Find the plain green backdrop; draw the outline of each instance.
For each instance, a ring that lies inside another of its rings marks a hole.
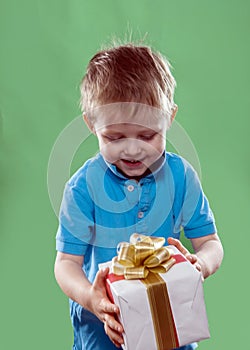
[[[107,43],[114,35],[122,38],[132,32],[135,40],[148,33],[146,42],[167,56],[172,64],[177,82],[176,99],[179,109],[177,120],[187,132],[196,148],[201,165],[203,186],[216,216],[218,229],[225,251],[225,257],[220,270],[204,282],[204,289],[211,334],[211,339],[201,342],[199,349],[203,350],[246,349],[249,336],[249,248],[250,244],[248,222],[250,215],[249,109],[250,105],[249,90],[250,34],[249,17],[250,3],[246,0],[212,0],[208,1],[192,0],[111,0],[107,1],[61,0],[22,0],[0,0],[0,153],[1,157],[0,190],[0,325],[0,348],[8,350],[21,349],[35,350],[54,349],[70,349],[72,344],[72,332],[69,317],[67,299],[56,284],[53,273],[57,219],[51,205],[47,188],[47,167],[52,148],[59,134],[79,113],[79,85],[88,61],[103,43]],[[91,136],[75,155],[70,171],[76,170],[87,157],[96,152],[96,142]]]

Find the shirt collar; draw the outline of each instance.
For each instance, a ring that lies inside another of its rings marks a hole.
[[[164,151],[164,152],[159,163],[160,164],[155,165],[156,168],[150,173],[144,177],[142,178],[145,179],[151,179],[155,177],[160,171],[163,167],[166,161],[166,151]],[[128,180],[128,178],[118,171],[116,166],[105,160],[101,154],[100,155],[101,159],[102,159],[106,166],[110,169],[113,174],[119,178],[124,180]]]

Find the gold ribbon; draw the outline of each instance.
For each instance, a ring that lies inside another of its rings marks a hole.
[[[117,248],[118,255],[112,259],[112,270],[115,275],[124,275],[125,279],[143,279],[147,277],[149,273],[149,271],[155,273],[166,273],[174,264],[176,260],[172,257],[173,253],[169,248],[163,246],[166,240],[162,237],[153,237],[135,233],[130,238],[130,242],[120,242]]]
[[[167,286],[164,280],[159,275],[150,272],[147,278],[140,280],[145,286],[147,290],[148,299],[151,312],[152,318],[155,334],[155,338],[157,346],[157,350],[169,350],[174,349],[179,347],[177,335],[176,333],[174,320],[171,309]]]

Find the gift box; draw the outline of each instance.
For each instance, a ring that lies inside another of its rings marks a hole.
[[[173,246],[162,247],[165,239],[138,235],[133,235],[130,243],[123,243],[118,249],[118,257],[114,258],[112,262],[101,264],[100,269],[109,266],[110,270],[107,280],[107,289],[110,299],[120,308],[120,321],[124,328],[124,350],[170,350],[193,342],[202,340],[210,337],[205,306],[201,273]]]

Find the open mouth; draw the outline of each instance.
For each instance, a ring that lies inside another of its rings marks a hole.
[[[134,167],[138,166],[142,164],[142,162],[137,160],[132,160],[122,159],[122,162],[126,165],[130,167]]]

